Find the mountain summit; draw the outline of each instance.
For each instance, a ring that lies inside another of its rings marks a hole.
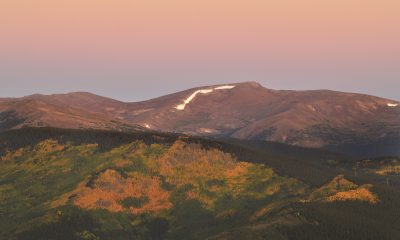
[[[158,131],[182,133],[192,135],[229,137],[245,139],[275,141],[306,147],[352,148],[356,150],[360,146],[381,146],[389,154],[400,148],[400,107],[396,101],[367,95],[324,90],[302,91],[274,90],[268,89],[255,82],[239,83],[199,87],[142,102],[126,103],[88,93],[77,93],[49,95],[35,95],[22,98],[0,99],[0,130],[30,126],[47,126],[67,128],[89,128],[125,130],[146,129]]]

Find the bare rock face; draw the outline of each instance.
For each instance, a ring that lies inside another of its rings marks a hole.
[[[229,137],[245,139],[276,141],[294,145],[309,147],[327,147],[331,149],[346,149],[346,151],[366,151],[382,149],[383,153],[388,154],[400,153],[400,107],[396,101],[365,95],[324,90],[310,91],[281,91],[268,89],[255,82],[200,87],[137,103],[125,103],[87,93],[76,93],[46,96],[38,95],[15,99],[0,99],[0,129],[15,128],[26,126],[47,126],[71,128],[94,128],[128,130],[141,128],[159,131],[183,133],[193,135]]]

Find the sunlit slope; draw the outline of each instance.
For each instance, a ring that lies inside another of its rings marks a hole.
[[[52,140],[46,140],[32,147],[28,147],[9,153],[2,157],[0,170],[1,215],[2,237],[14,233],[23,239],[39,239],[47,235],[51,239],[61,236],[75,238],[79,236],[94,236],[105,238],[114,232],[120,232],[122,239],[139,234],[148,239],[149,229],[155,221],[166,228],[158,234],[174,239],[205,238],[233,228],[254,222],[286,206],[291,202],[298,200],[307,193],[307,185],[297,180],[276,175],[272,169],[261,165],[241,162],[231,155],[215,149],[206,150],[195,144],[187,144],[178,140],[171,146],[157,144],[147,145],[142,142],[136,142],[111,149],[110,151],[100,152],[95,144],[74,146],[67,144],[62,145]],[[78,222],[85,216],[92,218],[83,225],[72,226],[67,222],[72,218],[78,218]]]
[[[323,90],[307,91],[293,91],[268,89],[255,82],[247,82],[224,85],[203,86],[167,95],[141,102],[132,103],[122,102],[88,93],[81,92],[65,94],[41,95],[33,95],[20,98],[12,98],[0,99],[0,132],[25,127],[52,127],[70,129],[90,129],[115,130],[129,132],[137,130],[147,130],[174,133],[179,133],[195,136],[217,137],[278,142],[298,146],[328,149],[360,157],[378,157],[399,154],[400,145],[400,104],[396,101],[367,95]]]
[[[351,159],[330,152],[269,143],[221,142],[205,139],[158,133],[125,133],[83,130],[39,129],[22,129],[0,134],[0,239],[192,239],[392,239],[400,233],[400,208],[400,192],[397,187],[396,176],[391,176],[388,186],[386,177],[359,169],[355,178]]]

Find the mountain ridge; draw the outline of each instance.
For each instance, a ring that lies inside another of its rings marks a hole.
[[[245,139],[273,141],[308,147],[329,147],[337,149],[347,145],[368,145],[388,142],[393,145],[387,154],[400,153],[396,148],[400,149],[400,108],[397,101],[363,94],[332,91],[333,90],[312,90],[304,91],[267,89],[257,82],[247,82],[243,83],[222,84],[198,87],[139,102],[124,102],[86,92],[76,92],[65,94],[42,95],[37,94],[19,98],[0,98],[0,131],[28,126],[34,127],[86,128],[127,131],[148,129],[154,131],[171,132],[210,137],[227,137]]]

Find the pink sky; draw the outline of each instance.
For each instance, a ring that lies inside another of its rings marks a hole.
[[[6,83],[8,77],[16,82],[29,78],[20,72],[27,72],[33,81],[41,82],[45,78],[56,79],[57,69],[75,73],[70,76],[82,77],[82,69],[110,68],[109,76],[115,78],[142,78],[147,75],[137,69],[153,69],[173,84],[180,84],[176,72],[185,67],[185,76],[202,72],[205,84],[215,81],[225,75],[230,77],[221,81],[236,82],[244,79],[222,71],[240,70],[241,77],[262,82],[268,79],[258,79],[269,74],[261,72],[273,69],[282,69],[307,72],[316,71],[328,74],[335,69],[344,73],[358,74],[364,69],[368,69],[378,76],[382,71],[386,74],[378,81],[388,81],[389,85],[396,84],[394,80],[399,74],[398,70],[400,59],[400,0],[248,0],[118,0],[0,0],[0,62],[4,68],[0,81]],[[185,85],[190,86],[191,79],[186,79]],[[326,87],[335,86],[327,80]],[[400,98],[391,94],[389,88],[387,96]],[[277,87],[286,86],[276,82]],[[135,72],[129,71],[130,67],[135,68]],[[146,76],[154,81],[156,77]],[[302,78],[307,79],[307,73]]]

